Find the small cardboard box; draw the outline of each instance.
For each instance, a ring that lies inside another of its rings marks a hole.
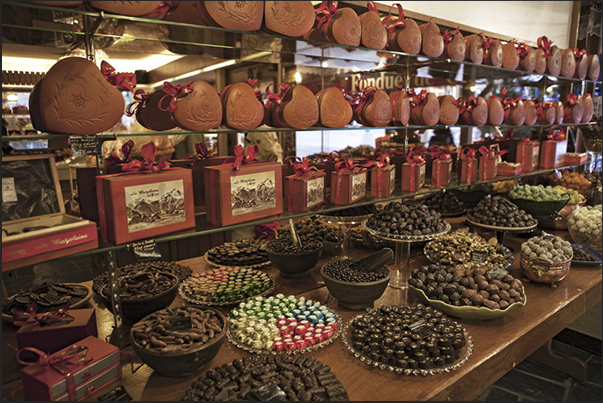
[[[540,167],[544,169],[558,168],[564,166],[565,162],[565,155],[567,151],[567,140],[560,141],[550,140],[544,140],[542,143],[542,149],[540,153]]]
[[[443,187],[447,187],[451,181],[452,171],[453,159],[436,159],[432,162],[431,185],[437,188]]]
[[[309,172],[300,176],[292,175],[288,176],[285,194],[285,202],[287,206],[287,210],[293,212],[303,212],[313,208],[326,202],[326,196],[325,179],[326,173],[322,172]]]
[[[97,167],[95,166],[76,167],[76,176],[80,211],[82,218],[94,221],[98,221],[98,205],[96,185]],[[117,165],[106,165],[106,174],[112,174],[121,173],[122,171],[123,164],[119,164]]]
[[[92,308],[88,309],[76,309],[68,310],[65,315],[55,321],[39,322],[30,317],[26,324],[20,327],[16,334],[17,346],[20,349],[26,347],[34,347],[47,353],[53,353],[89,336],[97,337],[97,324],[96,320],[95,309]]]
[[[343,169],[337,172],[337,171],[331,172],[331,195],[330,200],[332,204],[339,205],[349,205],[366,197],[367,183],[367,171],[364,167],[356,170],[351,170]]]
[[[184,168],[191,169],[192,173],[194,204],[196,206],[205,206],[205,196],[204,173],[203,168],[207,166],[221,165],[228,159],[234,157],[222,156],[214,156],[207,158],[179,159],[170,161],[172,167]]]
[[[7,271],[98,247],[96,223],[66,214],[56,167],[53,155],[27,155],[25,156],[2,156],[2,221],[2,272]]]
[[[539,141],[535,140],[533,141],[519,141],[517,145],[517,156],[514,162],[521,163],[523,168],[523,172],[531,172],[539,168],[539,162],[540,148],[541,146]]]
[[[498,156],[495,154],[491,154],[487,156],[480,156],[479,161],[479,172],[478,176],[480,181],[493,180],[497,176],[498,160]]]
[[[53,354],[49,358],[54,361],[69,357],[69,361],[58,362],[44,366],[39,364],[27,365],[21,371],[25,400],[40,401],[53,401],[84,400],[93,393],[121,377],[121,368],[118,348],[95,337],[90,336]],[[78,361],[75,353],[82,355],[83,362]]]
[[[514,163],[506,162],[502,161],[504,162],[498,164],[498,176],[508,177],[509,176],[517,176],[521,174],[522,172],[522,164],[520,163]]]
[[[103,239],[111,242],[117,245],[188,229],[195,227],[192,175],[191,170],[185,169],[169,169],[158,172],[128,173],[121,174],[96,176],[99,211],[99,222]]]
[[[566,153],[564,159],[565,165],[569,165],[571,166],[576,165],[580,165],[584,164],[587,160],[588,157],[586,153]]]
[[[370,169],[370,175],[371,179],[370,184],[370,194],[372,198],[386,198],[393,194],[395,190],[396,170],[395,165],[389,164],[382,167],[376,166]]]
[[[426,174],[426,163],[424,162],[419,163],[411,162],[406,162],[402,164],[402,173],[401,190],[404,192],[413,192],[417,191],[424,186],[425,182]]]
[[[461,163],[461,184],[469,184],[477,182],[478,170],[478,159],[473,157],[462,156],[460,157]]]
[[[239,170],[235,170],[231,163],[223,165],[204,167],[206,204],[207,222],[217,226],[224,226],[271,216],[282,213],[283,209],[283,184],[281,162],[252,162],[241,165]]]

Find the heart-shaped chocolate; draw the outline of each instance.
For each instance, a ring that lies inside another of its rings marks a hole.
[[[198,55],[206,53],[206,48],[198,44],[201,43],[210,43],[216,45],[221,45],[220,41],[214,40],[210,40],[207,36],[220,34],[224,36],[224,32],[215,30],[202,30],[195,28],[178,25],[171,25],[166,25],[168,33],[167,41],[162,43],[170,52],[185,55]],[[165,21],[176,22],[186,24],[202,25],[204,24],[200,17],[197,7],[196,2],[186,1],[178,2],[178,6],[170,12],[164,18]],[[206,47],[214,51],[224,51],[224,48]]]
[[[47,132],[78,135],[95,134],[105,131],[113,127],[121,118],[124,112],[125,103],[121,92],[106,80],[99,69],[93,62],[81,57],[69,57],[60,60],[52,66],[43,79],[37,83],[32,92],[34,96],[30,101],[30,109],[32,116],[36,114],[38,118],[32,120],[34,127],[38,130]]]
[[[477,104],[470,109],[465,110],[460,116],[459,119],[463,124],[474,126],[482,126],[486,124],[488,120],[489,116],[488,105],[484,98],[479,95],[476,99]]]
[[[247,83],[235,83],[224,88],[220,94],[220,98],[222,105],[223,116],[222,123],[231,128],[241,130],[252,130],[261,125],[264,119],[264,105],[257,97],[252,87]]]
[[[208,83],[201,80],[191,82],[193,90],[176,101],[177,109],[172,114],[173,119],[179,127],[185,130],[196,131],[206,131],[220,126],[223,112],[220,98],[215,89]]]
[[[392,105],[388,94],[382,90],[376,90],[366,101],[359,115],[361,125],[372,127],[384,127],[391,123],[392,115]]]
[[[517,69],[519,62],[519,57],[516,47],[515,49],[515,44],[511,42],[508,42],[502,46],[503,56],[502,67],[513,70]]]
[[[361,25],[359,17],[353,9],[345,7],[337,10],[330,23],[323,26],[323,28],[327,28],[322,32],[325,37],[330,42],[353,46],[359,46],[361,39]]]
[[[242,31],[255,31],[261,29],[264,12],[264,1],[197,1],[198,10],[205,25],[212,26],[219,26],[228,29]]]
[[[576,65],[575,72],[573,77],[576,78],[583,80],[586,78],[588,70],[588,55],[584,54],[583,56],[577,59],[576,60]]]
[[[564,104],[564,112],[563,121],[567,123],[581,123],[583,115],[583,110],[582,97],[578,96],[579,103],[572,105]]]
[[[542,111],[537,117],[538,124],[545,125],[550,125],[554,124],[556,116],[556,105],[552,104],[546,105],[537,105],[537,107],[541,107]]]
[[[473,63],[480,64],[483,62],[484,54],[483,41],[481,37],[477,34],[473,34],[465,37],[465,45],[466,49],[465,60],[469,61]]]
[[[440,114],[440,107],[438,99],[434,93],[427,93],[425,98],[418,106],[411,107],[411,120],[413,124],[418,125],[422,125],[433,126],[437,124],[439,120]]]
[[[409,122],[410,116],[410,99],[409,95],[407,91],[397,91],[392,91],[389,95],[392,105],[392,116],[394,124],[406,126]]]
[[[536,54],[533,47],[525,45],[525,48],[527,51],[526,55],[520,56],[520,61],[519,66],[521,70],[528,72],[532,72],[535,70],[536,60]]]
[[[312,28],[315,18],[315,12],[311,1],[265,1],[264,10],[264,20],[263,24],[267,31],[282,35],[293,37],[301,37],[308,33]]]
[[[561,54],[559,49],[556,45],[552,45],[549,49],[550,54],[551,54],[549,58],[547,58],[547,70],[546,72],[550,75],[555,76],[559,76],[561,69]]]
[[[413,19],[405,18],[403,27],[399,27],[389,35],[388,40],[389,47],[394,50],[403,52],[409,54],[417,54],[420,52],[422,43],[422,37],[420,29],[417,23]]]
[[[558,101],[556,107],[556,111],[555,124],[562,124],[564,120],[564,114],[565,112],[563,104],[561,101]]]
[[[451,126],[456,124],[459,118],[459,109],[455,102],[455,98],[451,95],[446,95],[438,97],[440,105],[440,114],[439,121],[444,125]]]
[[[583,116],[582,114],[581,124],[582,123],[589,123],[592,119],[594,111],[594,107],[592,95],[588,93],[582,97]]]
[[[504,120],[504,108],[502,104],[499,99],[495,97],[492,97],[486,100],[488,110],[488,125],[493,126],[498,126],[502,124]]]
[[[298,85],[288,90],[279,109],[281,120],[289,127],[299,129],[305,129],[313,126],[317,124],[319,117],[319,108],[316,98],[310,89],[302,85]]]
[[[572,49],[564,49],[560,51],[561,55],[561,65],[560,74],[561,76],[570,78],[574,76],[575,71],[576,67],[576,62],[574,54]]]
[[[498,67],[502,67],[503,57],[503,47],[501,42],[496,38],[485,51],[484,56],[484,64],[493,66]]]
[[[453,60],[461,61],[465,60],[466,48],[465,40],[463,36],[460,32],[458,33],[454,33],[452,39],[449,43],[445,45],[443,55],[444,58],[449,58]]]
[[[422,37],[422,54],[432,57],[440,57],[444,50],[444,41],[439,28],[433,21],[429,21],[429,22],[420,26],[421,33]]]
[[[319,121],[321,126],[333,128],[340,128],[350,123],[353,116],[352,106],[347,102],[341,90],[335,87],[329,87],[319,92],[316,96],[319,107]]]
[[[600,72],[600,63],[598,55],[594,54],[589,54],[588,57],[588,70],[587,75],[590,80],[594,81],[598,80],[598,79]]]
[[[387,43],[388,37],[387,31],[383,24],[379,15],[377,12],[370,10],[359,16],[361,27],[361,45],[368,48],[375,49],[384,49]]]
[[[524,102],[521,99],[516,101],[516,105],[509,107],[505,107],[505,116],[504,120],[505,124],[510,125],[520,126],[524,124],[526,115]]]
[[[525,116],[524,124],[530,126],[534,125],[537,121],[538,117],[536,106],[533,100],[530,99],[524,100]]]
[[[153,11],[161,5],[161,1],[88,1],[89,4],[96,9],[116,14],[130,16],[144,16]]]
[[[547,66],[547,60],[545,56],[545,53],[543,49],[538,48],[534,50],[535,54],[535,61],[534,72],[538,73],[539,74],[543,74],[546,72]]]
[[[136,109],[136,120],[144,127],[150,130],[159,131],[169,130],[177,126],[173,119],[171,114],[167,109],[170,103],[171,97],[161,90],[153,91],[141,106]],[[166,110],[159,109],[159,102],[161,102],[161,107]]]

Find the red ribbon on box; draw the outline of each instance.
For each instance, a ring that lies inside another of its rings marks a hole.
[[[161,16],[160,19],[163,20],[172,12],[176,10],[179,4],[179,1],[162,1],[157,8],[149,13],[147,17],[154,17]]]
[[[445,31],[440,31],[441,36],[442,35],[444,42],[445,45],[449,44],[452,40],[454,38],[453,34],[459,34],[460,32],[460,28],[458,25],[455,31],[443,30]]]
[[[446,161],[451,161],[450,150],[445,146],[432,145],[429,148],[433,162],[432,164],[435,164],[435,170],[432,170],[432,179],[434,175],[436,179],[435,187],[440,187],[443,185],[442,181],[441,168],[442,164]]]
[[[383,168],[388,165],[390,165],[390,159],[388,156],[380,155],[379,160],[375,161],[370,161],[363,165],[368,169],[371,167],[377,167],[377,197],[384,197],[382,190],[383,186]]]
[[[114,86],[120,89],[125,89],[129,90],[133,92],[136,85],[136,75],[133,73],[116,73],[114,68],[107,62],[104,59],[101,63],[101,72],[107,81]]]
[[[473,170],[473,164],[476,160],[475,155],[476,157],[476,151],[477,150],[466,147],[461,151],[460,157],[462,157],[459,159],[463,159],[463,158],[467,160],[467,174],[465,183],[471,183],[471,179]]]
[[[181,95],[186,95],[192,92],[194,88],[191,81],[183,85],[173,85],[169,82],[165,81],[161,90],[167,94],[162,97],[158,103],[158,108],[163,111],[174,112],[178,107],[176,102]],[[167,97],[171,97],[170,103],[165,110],[162,106],[162,101]]]
[[[411,95],[410,99],[410,103],[411,107],[415,108],[417,107],[426,99],[427,95],[427,91],[424,89],[422,90],[417,94],[414,89],[411,89],[407,92]]]
[[[77,401],[76,387],[72,372],[67,366],[72,365],[81,366],[93,360],[93,357],[86,358],[89,351],[88,347],[73,345],[63,352],[59,352],[54,354],[49,355],[38,349],[31,347],[27,347],[20,349],[17,353],[17,360],[20,364],[28,366],[33,365],[38,365],[44,367],[50,367],[65,376],[68,395],[70,401]],[[21,352],[30,352],[36,354],[38,359],[34,362],[24,361],[20,358]]]
[[[459,114],[461,114],[465,112],[465,111],[470,112],[478,105],[478,100],[477,98],[473,96],[469,96],[468,98],[460,97],[455,101],[457,103],[455,103],[459,108]]]
[[[315,17],[318,22],[317,27],[319,29],[324,26],[324,30],[326,31],[331,20],[335,14],[337,10],[338,6],[338,1],[329,1],[323,0],[320,6],[315,11],[316,17]],[[321,18],[318,14],[322,14]]]
[[[506,88],[503,88],[499,97],[494,96],[496,95],[491,95],[490,98],[495,98],[499,100],[501,102],[503,101],[505,94],[506,96],[507,90]]]
[[[122,159],[118,157],[115,151],[112,152],[110,156],[105,159],[105,165],[116,165],[126,163],[131,161],[131,151],[133,150],[134,144],[133,140],[129,140],[121,146],[121,150],[125,158]]]
[[[275,112],[272,116],[274,124],[278,127],[287,127],[287,124],[283,122],[280,118],[280,114],[279,112],[282,105],[283,100],[289,90],[289,84],[279,84],[280,89],[280,93],[272,93],[269,88],[274,84],[271,84],[267,86],[265,91],[267,95],[266,99],[275,104]],[[258,95],[256,92],[256,96]]]
[[[147,102],[151,94],[146,92],[142,89],[137,89],[134,93],[133,97],[134,101],[128,106],[125,112],[126,116],[130,117],[134,115],[137,111],[140,108]]]
[[[550,47],[554,41],[550,41],[546,36],[543,36],[539,38],[538,37],[537,42],[538,48],[543,50],[544,51],[544,55],[546,59],[550,58],[552,54],[551,55]]]
[[[343,178],[343,174],[348,172],[353,173],[358,173],[364,168],[359,165],[354,163],[352,158],[347,158],[347,159],[340,161],[335,164],[335,169],[337,173],[336,184],[336,191],[335,204],[339,204],[341,197],[341,190]]]
[[[525,58],[529,53],[529,48],[527,44],[523,42],[518,43],[517,41],[512,41],[521,59]]]
[[[549,129],[549,133],[547,135],[548,140],[557,141],[563,141],[566,139],[566,135],[562,127],[556,126],[554,126]]]
[[[587,53],[585,49],[581,49],[580,51],[577,47],[573,47],[575,48],[572,48],[572,51],[576,60],[583,59],[581,58],[587,54]]]
[[[155,159],[156,148],[155,143],[151,142],[142,146],[141,151],[144,161],[135,160],[127,163],[123,165],[122,170],[127,173],[139,173],[149,171],[157,173],[158,172],[169,169],[171,163],[165,161],[163,155],[161,158],[159,163],[157,164],[154,163]]]
[[[389,14],[382,20],[382,24],[387,28],[388,32],[392,33],[399,27],[405,27],[404,18],[404,14],[402,6],[398,3],[396,3],[392,5],[391,4]],[[392,7],[396,7],[398,10],[398,17],[391,14]]]
[[[317,169],[315,166],[309,166],[309,161],[308,157],[303,157],[303,159],[299,162],[294,164],[294,169],[296,178],[297,177],[299,177],[309,173],[313,171],[316,172],[323,172],[324,170]]]
[[[579,100],[578,96],[573,93],[569,93],[564,103],[564,106],[569,107],[576,105],[581,103],[580,98]]]
[[[485,49],[487,49],[491,47],[491,46],[495,41],[494,39],[490,37],[486,37],[484,33],[479,33],[478,35],[482,37],[483,42],[482,47]]]
[[[234,170],[240,170],[241,165],[252,163],[259,162],[256,158],[258,154],[258,146],[254,145],[248,148],[246,153],[243,146],[238,144],[234,146],[234,150],[235,158],[226,160],[223,164],[225,166],[232,166]]]
[[[340,161],[343,159],[339,151],[331,151],[328,155],[328,156],[323,159],[322,162],[335,162]]]
[[[27,322],[30,318],[34,320],[38,326],[60,322],[64,317],[68,317],[73,319],[75,318],[67,313],[69,309],[69,305],[56,311],[49,312],[43,313],[39,313],[35,312],[34,303],[28,304],[26,312],[18,312],[13,315],[13,324],[19,327],[23,326],[27,324],[31,324],[33,322]]]

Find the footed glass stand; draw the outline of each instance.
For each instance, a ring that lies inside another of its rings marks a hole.
[[[324,222],[330,224],[335,224],[338,226],[339,234],[339,239],[341,240],[341,244],[338,258],[345,258],[349,257],[350,243],[348,235],[347,235],[350,228],[354,225],[360,224],[371,216],[370,213],[369,215],[357,216],[340,216],[318,215],[318,218]]]
[[[525,233],[534,231],[537,227],[538,223],[530,227],[504,227],[488,225],[472,221],[467,217],[467,224],[471,226],[488,230],[495,232],[497,240],[499,244],[505,246],[503,243],[504,239],[506,233]]]
[[[417,236],[410,236],[386,234],[377,231],[367,227],[367,219],[362,222],[363,227],[371,234],[376,237],[382,239],[395,242],[394,264],[390,269],[393,273],[388,285],[393,288],[397,288],[403,290],[403,300],[408,302],[408,282],[411,273],[410,266],[410,250],[412,242],[424,242],[432,240],[441,236],[447,233],[451,230],[451,225],[445,221],[445,229],[441,232],[433,234]]]

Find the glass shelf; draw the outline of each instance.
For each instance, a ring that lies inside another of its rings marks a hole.
[[[199,212],[195,213],[196,228],[176,234],[169,234],[155,238],[156,243],[175,241],[223,232],[277,221],[300,218],[320,214],[327,215],[334,212],[360,206],[391,202],[397,200],[421,196],[446,190],[458,189],[502,181],[518,179],[551,172],[558,170],[572,169],[583,165],[566,166],[554,169],[542,169],[512,177],[499,177],[492,180],[478,182],[470,184],[461,184],[457,176],[454,172],[450,185],[445,188],[436,188],[431,186],[430,178],[426,178],[426,185],[416,192],[401,192],[399,184],[391,197],[384,198],[375,198],[367,197],[353,204],[344,206],[327,203],[312,210],[301,213],[294,213],[285,211],[275,218],[274,216],[240,223],[228,226],[218,227],[207,222],[205,212]],[[126,250],[131,246],[129,244],[107,246],[62,257],[56,260],[61,260],[76,257],[93,255],[111,251]],[[327,200],[330,200],[327,193]]]
[[[239,59],[246,59],[245,52],[262,52],[264,56],[277,54],[298,66],[309,65],[325,67],[322,62],[331,60],[362,64],[365,68],[356,70],[375,73],[399,70],[402,66],[416,73],[417,69],[428,68],[430,75],[457,75],[460,69],[464,80],[491,80],[495,79],[512,80],[516,79],[530,83],[538,83],[546,80],[548,86],[577,83],[600,83],[595,81],[545,75],[484,65],[463,61],[408,54],[401,52],[366,48],[265,33],[230,30],[223,28],[173,22],[150,18],[132,17],[100,12],[5,1],[2,5],[10,5],[23,8],[45,10],[61,13],[61,20],[69,20],[70,16],[87,16],[118,21],[154,24],[167,30],[171,27],[194,30],[200,38],[207,32],[232,36],[230,44],[216,44],[213,36],[207,36],[211,39],[197,42],[174,40],[167,37],[156,38],[137,36],[129,33],[127,37],[128,47],[118,47],[121,53],[129,51],[138,52],[136,42],[155,42],[163,45],[162,50],[169,50],[169,44],[190,46],[194,50],[191,54],[198,56],[208,53],[207,48],[226,51],[230,54],[221,58],[211,56],[218,61],[226,58]],[[82,37],[86,33],[63,28],[24,27],[7,21],[3,26],[3,30],[11,29],[58,33]],[[95,38],[113,39],[118,40],[125,36],[102,33],[94,33]],[[274,49],[274,39],[282,40],[280,49]],[[49,41],[45,46],[56,48],[56,41]],[[111,46],[104,50],[111,56]]]
[[[458,125],[447,126],[443,125],[429,126],[417,126],[413,125],[405,126],[396,126],[368,127],[357,125],[350,125],[340,128],[313,127],[306,129],[282,128],[276,128],[264,126],[253,130],[244,131],[233,129],[217,129],[201,132],[184,131],[146,132],[120,133],[102,133],[95,135],[102,141],[108,141],[123,138],[177,135],[222,134],[249,133],[288,132],[302,132],[343,131],[356,130],[360,131],[369,130],[388,130],[392,129],[397,130],[405,129],[412,130],[431,130],[444,129],[450,127],[466,128],[471,129],[473,128],[480,129],[492,127],[494,131],[494,126],[480,126]],[[45,140],[56,139],[67,139],[72,135],[62,134],[40,134],[38,135],[20,135],[2,136],[2,142]],[[519,126],[506,125],[496,126],[497,128],[502,129],[512,128],[516,129],[523,128],[530,128],[535,129],[556,126],[568,127],[581,126],[579,127],[594,125],[595,121],[590,123],[551,125],[535,125],[529,126],[525,125]]]

